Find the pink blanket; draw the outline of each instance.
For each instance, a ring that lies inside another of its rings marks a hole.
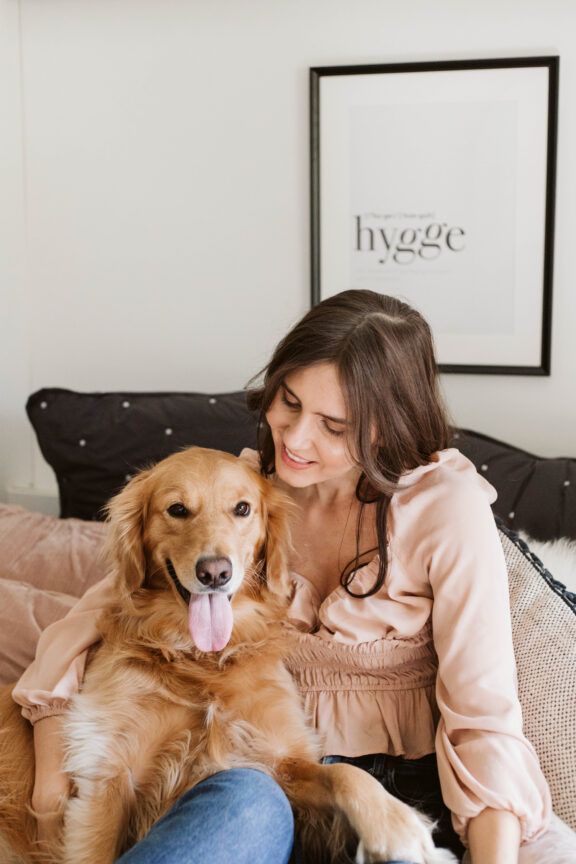
[[[101,553],[107,528],[104,524],[73,519],[61,520],[0,503],[0,684],[13,683],[33,658],[37,640],[42,629],[57,618],[64,615],[75,601],[91,585],[106,574],[106,564]]]

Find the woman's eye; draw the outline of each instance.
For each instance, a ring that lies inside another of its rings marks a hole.
[[[325,424],[325,428],[328,433],[334,436],[339,437],[343,435],[345,431],[335,429]]]
[[[174,518],[180,519],[184,519],[189,515],[189,511],[186,506],[181,503],[175,503],[167,509],[168,514]]]
[[[287,397],[286,393],[283,390],[282,395],[282,400],[283,404],[290,408],[295,409],[299,408],[299,402],[295,401],[290,401]]]
[[[245,517],[249,515],[251,511],[251,508],[249,503],[245,501],[241,501],[235,505],[234,511],[234,515],[242,517]]]

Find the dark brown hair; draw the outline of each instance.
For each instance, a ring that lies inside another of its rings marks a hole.
[[[371,590],[359,596],[369,596],[378,591],[384,582],[387,568],[386,532],[387,510],[402,473],[429,462],[432,453],[450,446],[450,428],[438,389],[437,368],[431,329],[420,313],[398,299],[367,290],[348,290],[328,298],[311,309],[279,343],[269,363],[258,378],[264,377],[259,387],[254,386],[248,392],[248,407],[259,412],[259,448],[263,474],[274,473],[274,442],[265,415],[285,377],[295,370],[327,362],[336,365],[347,408],[348,447],[362,472],[355,494],[362,503],[377,502],[377,528],[380,565],[377,579]],[[361,553],[357,541],[357,555],[341,573],[341,582],[349,593],[353,575],[366,551]]]

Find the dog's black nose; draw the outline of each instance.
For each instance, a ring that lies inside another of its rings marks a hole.
[[[201,584],[216,589],[225,586],[230,580],[232,576],[232,562],[226,557],[207,556],[199,559],[196,566],[196,576]]]

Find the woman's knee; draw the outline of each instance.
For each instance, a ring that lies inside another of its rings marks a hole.
[[[293,844],[294,826],[291,807],[283,791],[273,779],[261,771],[241,768],[223,771],[206,778],[183,795],[163,818],[153,826],[148,835],[119,860],[124,864],[172,864],[175,860],[183,864],[228,864],[232,860],[239,864],[252,864],[257,861],[267,864],[281,864],[288,861]]]
[[[293,816],[291,806],[283,790],[274,779],[262,771],[250,768],[236,768],[222,771],[212,775],[190,790],[180,799],[179,806],[185,806],[188,799],[210,798],[226,816],[228,824],[233,820],[240,820],[244,832],[248,822],[254,825],[255,830],[259,822],[265,825],[277,823],[289,825],[293,831]]]
[[[212,824],[212,830],[220,821],[220,828],[216,827],[216,833],[220,834],[220,842],[225,845],[228,839],[233,840],[236,862],[270,861],[279,862],[288,861],[294,840],[294,819],[291,806],[281,787],[268,775],[256,769],[239,768],[222,771],[207,778],[187,793],[180,801],[180,806],[186,808],[187,803],[193,813],[204,812],[207,822]]]

